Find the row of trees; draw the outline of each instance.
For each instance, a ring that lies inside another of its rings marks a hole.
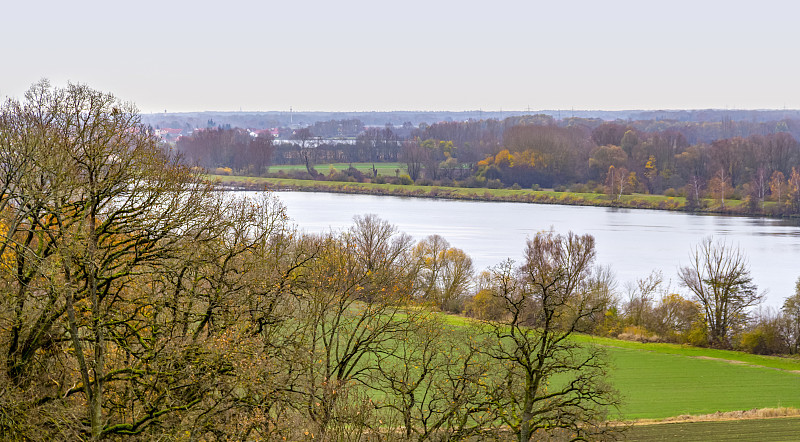
[[[186,159],[189,164],[199,166],[213,171],[217,168],[229,168],[239,173],[259,176],[266,173],[273,159],[275,148],[271,137],[252,137],[247,130],[236,128],[215,128],[217,129],[197,130],[190,136],[178,138],[176,148]]]

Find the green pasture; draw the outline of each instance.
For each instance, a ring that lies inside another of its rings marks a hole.
[[[741,352],[694,347],[674,344],[633,342],[585,335],[573,335],[573,340],[590,345],[599,345],[606,349],[610,363],[610,380],[621,393],[624,402],[620,410],[621,419],[657,419],[685,415],[697,415],[757,408],[777,408],[781,407],[800,408],[800,359],[757,355]],[[452,326],[469,326],[476,323],[472,320],[457,316],[446,316],[446,323]]]
[[[661,418],[688,414],[692,415],[709,414],[719,411],[747,410],[755,408],[800,407],[800,373],[767,367],[714,359],[703,359],[692,356],[610,347],[608,351],[612,365],[611,381],[624,397],[620,412],[625,419],[652,418]]]

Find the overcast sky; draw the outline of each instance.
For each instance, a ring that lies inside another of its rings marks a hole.
[[[36,81],[45,77],[57,86],[76,81],[136,103],[142,112],[221,110],[319,110],[342,111],[389,110],[658,109],[701,108],[800,108],[800,2],[792,0],[729,1],[675,0],[657,2],[644,0],[526,1],[347,0],[329,1],[150,1],[17,1],[4,2],[0,19],[0,96],[19,97]]]

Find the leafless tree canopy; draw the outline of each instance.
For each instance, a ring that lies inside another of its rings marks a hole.
[[[683,285],[688,288],[703,308],[708,329],[708,339],[713,346],[730,347],[730,332],[743,324],[746,319],[748,308],[759,303],[763,299],[763,294],[759,294],[750,274],[746,258],[739,248],[730,245],[723,241],[715,241],[711,238],[707,238],[696,247],[690,257],[690,264],[680,270],[679,276]]]

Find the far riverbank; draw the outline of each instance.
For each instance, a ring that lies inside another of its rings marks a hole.
[[[451,187],[324,181],[216,175],[208,175],[209,179],[213,180],[223,187],[238,190],[273,190],[395,196],[463,200],[549,204],[677,211],[685,212],[781,218],[786,216],[777,214],[777,203],[766,202],[762,211],[758,213],[751,212],[743,200],[726,199],[722,205],[718,200],[702,199],[694,210],[687,210],[685,197],[643,194],[635,194],[616,196],[594,193],[558,192],[552,190],[498,189]]]

